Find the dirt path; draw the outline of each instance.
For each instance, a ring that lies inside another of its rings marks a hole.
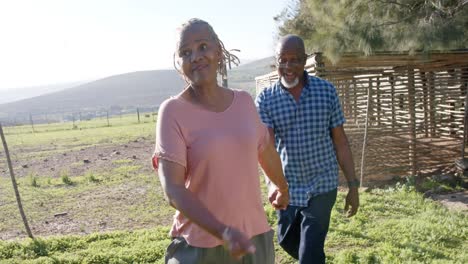
[[[432,199],[439,202],[446,207],[452,210],[468,213],[468,191],[466,190],[462,192],[453,193],[449,194],[435,194],[431,196]]]
[[[151,171],[150,160],[152,152],[154,148],[154,142],[146,138],[140,138],[126,144],[106,145],[101,146],[83,147],[78,150],[70,150],[38,159],[34,159],[24,160],[14,159],[15,156],[20,156],[21,153],[15,153],[15,149],[9,150],[13,153],[17,154],[12,157],[16,176],[19,177],[27,176],[28,174],[33,173],[37,175],[59,177],[62,171],[66,171],[71,176],[82,175],[88,171],[94,171],[107,170],[111,169],[115,166],[113,162],[126,159],[133,160],[144,168],[146,172]],[[2,167],[1,172],[2,175],[8,173],[7,169]],[[21,151],[33,152],[34,150],[25,149]]]

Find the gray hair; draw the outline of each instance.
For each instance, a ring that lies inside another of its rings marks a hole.
[[[212,27],[209,23],[203,20],[196,18],[192,18],[185,22],[178,28],[179,34],[182,34],[191,27],[195,25],[203,25],[207,27],[211,35],[213,40],[217,43],[221,50],[221,57],[220,62],[218,66],[218,73],[221,75],[223,79],[227,79],[227,64],[231,69],[231,63],[237,66],[240,62],[239,58],[235,55],[234,55],[226,49],[223,42],[219,38]],[[177,71],[183,75],[179,68],[177,66],[175,57],[177,56],[175,52],[173,56],[173,61],[174,67]]]

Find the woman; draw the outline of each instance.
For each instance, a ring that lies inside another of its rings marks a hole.
[[[156,132],[156,145],[154,161],[157,165],[159,178],[169,203],[177,209],[171,231],[173,239],[166,252],[166,263],[240,263],[274,263],[273,232],[269,226],[262,205],[257,163],[258,160],[268,178],[278,187],[278,195],[272,205],[278,209],[286,208],[289,202],[288,186],[284,177],[279,157],[269,136],[267,128],[261,123],[252,99],[248,93],[224,88],[218,85],[217,74],[222,71],[225,61],[230,55],[210,25],[205,21],[198,19],[191,19],[180,28],[175,58],[176,67],[189,84],[180,94],[167,100],[160,106]]]

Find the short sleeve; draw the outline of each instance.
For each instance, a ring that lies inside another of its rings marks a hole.
[[[159,109],[156,127],[156,140],[155,149],[153,157],[153,167],[157,166],[157,159],[163,159],[168,160],[179,164],[186,167],[187,161],[187,149],[181,128],[174,115],[176,105],[169,100],[163,103]]]
[[[332,96],[331,101],[331,112],[329,128],[331,129],[342,125],[346,122],[344,116],[336,89],[332,86],[331,85],[332,93],[331,91]]]
[[[267,127],[273,128],[273,121],[270,114],[268,109],[266,105],[265,94],[265,90],[262,92],[256,97],[255,102],[256,107],[261,120]]]

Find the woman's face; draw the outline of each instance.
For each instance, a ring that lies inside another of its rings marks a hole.
[[[183,74],[189,79],[192,84],[198,85],[209,84],[215,82],[216,84],[217,71],[221,56],[221,50],[219,44],[215,42],[211,33],[207,26],[202,24],[195,24],[183,30],[181,34],[177,52],[178,58],[178,62],[182,69]]]

